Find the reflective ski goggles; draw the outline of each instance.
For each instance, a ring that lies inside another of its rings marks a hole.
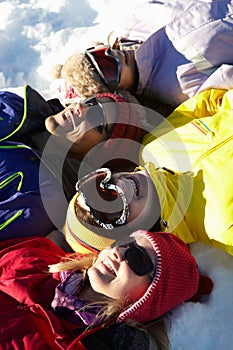
[[[136,275],[140,276],[147,275],[151,275],[151,277],[153,277],[155,268],[153,263],[145,248],[144,248],[140,246],[134,241],[133,242],[122,244],[117,245],[118,247],[127,248],[128,248],[125,252],[123,259],[124,260],[125,260],[131,269]]]
[[[95,68],[103,81],[107,86],[111,92],[117,91],[118,84],[120,80],[121,63],[119,58],[113,55],[110,46],[100,46],[88,48],[85,52],[86,57],[88,58]]]
[[[77,192],[81,195],[85,205],[88,211],[91,215],[95,222],[105,229],[112,229],[117,226],[125,224],[129,215],[129,209],[128,205],[127,200],[122,189],[117,185],[111,182],[111,171],[107,168],[101,168],[85,176],[76,183],[76,188]]]
[[[107,134],[108,138],[110,138],[110,133],[105,112],[101,103],[95,95],[94,97],[84,100],[83,104],[88,106],[89,107],[95,106],[94,110],[93,108],[88,108],[86,115],[86,119],[101,135],[103,132],[103,130],[105,130]]]

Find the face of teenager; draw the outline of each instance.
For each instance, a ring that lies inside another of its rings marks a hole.
[[[136,301],[145,293],[151,282],[151,277],[148,275],[138,276],[124,259],[124,255],[128,248],[126,247],[116,246],[111,249],[105,249],[101,252],[93,265],[88,271],[89,278],[92,289],[96,292],[107,296],[113,299],[119,300],[126,297],[130,299],[130,301]],[[143,247],[155,267],[155,254],[151,244],[144,236],[138,236],[135,241],[138,246]]]
[[[134,90],[136,79],[137,70],[136,69],[136,63],[133,50],[111,50],[111,53],[115,56],[119,58],[121,63],[121,69],[120,80],[118,84],[118,88],[124,90]]]
[[[56,137],[56,142],[62,147],[67,147],[69,150],[69,155],[77,159],[81,159],[94,147],[108,138],[105,128],[100,127],[102,122],[106,117],[107,124],[115,122],[116,116],[116,111],[114,108],[114,102],[110,99],[106,98],[104,99],[99,99],[103,108],[105,116],[101,116],[101,109],[96,106],[90,106],[90,103],[83,102],[72,104],[67,107],[61,112],[55,115],[50,116],[45,120],[45,125],[48,132]],[[104,103],[111,101],[111,113],[109,107],[105,109]],[[91,112],[94,117],[90,118]]]
[[[141,170],[136,172],[130,173],[117,173],[112,175],[113,183],[117,184],[123,191],[128,203],[129,209],[129,215],[127,221],[129,228],[134,230],[143,227],[145,227],[145,223],[147,223],[151,217],[154,217],[156,201],[157,197],[154,185],[147,171],[145,170]]]
[[[160,208],[159,199],[153,183],[146,169],[134,172],[123,172],[112,174],[110,182],[120,187],[123,192],[127,202],[129,211],[126,223],[124,225],[126,232],[132,232],[138,229],[150,229],[158,219],[160,212]],[[80,191],[83,187],[86,191],[84,194],[93,200],[91,205],[92,209],[105,212],[107,217],[111,218],[111,213],[117,212],[114,209],[117,202],[102,200],[96,190],[97,176],[99,176],[94,174],[88,181],[85,185],[81,186]],[[78,197],[77,200],[77,204],[83,207],[82,199]],[[88,195],[87,191],[91,191],[90,195]],[[120,199],[119,197],[118,202],[119,204]],[[121,204],[120,208],[122,208]]]

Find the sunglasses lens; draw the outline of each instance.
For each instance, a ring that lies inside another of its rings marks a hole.
[[[92,109],[93,108],[88,109],[86,116],[86,119],[90,124],[92,126],[101,134],[103,133],[105,122],[102,109],[97,105],[96,106],[96,107]]]
[[[111,223],[117,221],[120,217],[123,211],[123,204],[121,198],[116,190],[114,189],[101,186],[101,183],[104,179],[103,174],[102,176],[98,176],[96,179],[96,186],[98,194],[105,204],[103,208],[103,209],[97,211],[93,210],[94,211],[97,218],[101,221],[107,223]]]
[[[116,81],[118,84],[119,74],[118,62],[117,59],[112,55],[106,54],[106,51],[110,53],[110,51],[105,47],[101,48],[99,48],[93,49],[89,51],[89,55],[91,54],[96,62],[100,70],[104,76],[107,82],[111,82]]]
[[[128,249],[125,254],[124,258],[128,263],[130,267],[135,273],[136,274],[140,276],[146,275],[152,272],[154,268],[153,264],[150,258],[146,252],[142,247],[139,247],[133,243],[131,243]]]
[[[85,101],[84,102],[85,105],[88,105],[89,108],[88,108],[86,116],[86,119],[90,124],[93,127],[101,134],[102,134],[104,129],[106,126],[106,120],[103,109],[100,106],[98,102],[96,96]],[[95,108],[90,108],[93,106]]]
[[[106,178],[107,174],[104,172],[101,173],[96,173],[91,177],[83,181],[79,181],[79,187],[80,191],[84,194],[87,204],[90,208],[96,219],[100,220],[102,222],[107,224],[116,222],[121,216],[124,209],[123,203],[117,191],[113,188],[107,188],[107,186],[101,185]]]

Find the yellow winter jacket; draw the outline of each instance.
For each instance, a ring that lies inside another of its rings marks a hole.
[[[233,90],[223,90],[211,89],[205,91],[181,104],[166,120],[144,138],[141,153],[141,164],[147,168],[153,180],[159,195],[162,210],[161,216],[165,225],[163,230],[172,232],[187,243],[201,241],[224,249],[233,256]]]

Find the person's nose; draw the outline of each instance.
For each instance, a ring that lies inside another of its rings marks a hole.
[[[84,109],[86,109],[86,107],[84,103],[80,102],[76,103],[76,104],[74,108],[74,113],[78,115],[80,117],[78,118],[82,118]]]
[[[88,106],[82,102],[80,102],[82,101],[78,102],[76,106],[77,106],[77,109],[81,110],[79,111],[86,109]]]
[[[116,246],[112,248],[112,256],[114,259],[115,260],[119,262],[123,261],[124,259],[125,249],[117,246]]]
[[[121,62],[122,63],[124,63],[125,59],[125,56],[123,51],[119,50],[111,50],[112,55],[119,59]]]

